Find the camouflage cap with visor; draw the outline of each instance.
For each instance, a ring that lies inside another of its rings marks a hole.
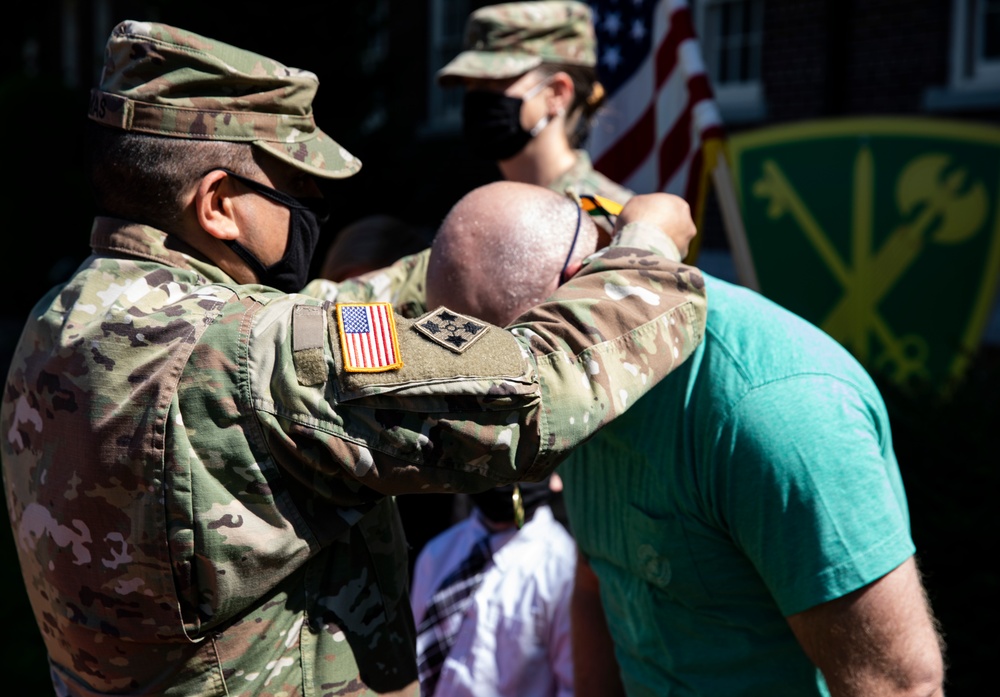
[[[580,65],[591,67],[596,66],[596,40],[590,7],[582,2],[559,0],[539,0],[535,1],[505,3],[487,6],[474,11],[467,20],[464,50],[436,74],[437,80],[443,86],[457,85],[463,78],[504,79],[519,76],[545,63]]]
[[[337,179],[351,176],[361,168],[361,162],[316,126],[311,105],[320,81],[312,72],[288,67],[272,59],[188,31],[157,23],[126,20],[116,26],[108,39],[100,85],[92,91],[89,118],[108,126],[146,134],[190,139],[248,142],[285,162],[318,177]]]

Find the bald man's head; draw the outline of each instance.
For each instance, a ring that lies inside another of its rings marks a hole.
[[[580,219],[580,230],[572,260],[577,261],[594,252],[597,242],[597,228],[588,215],[581,213],[573,201],[548,189],[524,183],[500,181],[477,188],[457,202],[442,224],[434,240],[427,273],[427,301],[430,308],[446,305],[450,309],[477,317],[503,327],[523,312],[546,298],[558,287],[560,275]]]

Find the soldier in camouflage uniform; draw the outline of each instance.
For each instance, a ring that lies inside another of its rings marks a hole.
[[[411,258],[362,282],[303,284],[323,213],[315,177],[334,179],[355,174],[361,163],[315,125],[311,103],[319,82],[314,75],[196,34],[160,24],[125,21],[110,36],[100,86],[91,93],[92,172],[99,210],[90,235],[93,253],[66,283],[51,290],[32,310],[10,367],[0,411],[4,487],[24,581],[49,654],[53,682],[58,695],[328,695],[417,694],[413,627],[407,592],[405,537],[390,496],[401,492],[468,491],[547,476],[571,449],[619,414],[691,354],[701,337],[706,305],[699,275],[658,250],[689,242],[694,228],[682,204],[668,200],[637,207],[606,253],[595,257],[546,304],[521,316],[516,333],[441,310],[413,321],[393,316],[390,300],[416,311],[422,304],[426,255]]]
[[[472,152],[496,162],[504,179],[542,185],[562,193],[568,190],[581,194],[597,194],[623,205],[635,193],[594,170],[587,152],[582,147],[588,136],[592,118],[606,97],[596,73],[596,39],[590,7],[581,1],[545,0],[490,5],[474,11],[468,18],[463,51],[436,74],[439,85],[464,87],[463,130]],[[598,224],[609,234],[613,225],[601,217]]]

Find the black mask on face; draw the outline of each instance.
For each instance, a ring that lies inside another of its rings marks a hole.
[[[544,117],[528,131],[521,126],[521,110],[525,98],[509,96],[502,93],[485,90],[466,90],[463,100],[463,134],[473,154],[489,160],[500,161],[510,159],[519,153],[535,135],[539,133],[549,121],[548,115]],[[534,96],[539,88],[548,84],[544,81],[526,94],[526,98]]]
[[[299,291],[306,285],[313,256],[318,244],[321,226],[329,217],[329,206],[323,198],[296,198],[224,168],[219,168],[255,192],[288,208],[290,212],[289,234],[284,257],[270,266],[266,266],[244,246],[233,240],[225,241],[254,271],[260,283],[290,293]]]

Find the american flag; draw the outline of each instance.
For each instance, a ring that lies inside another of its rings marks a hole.
[[[336,309],[339,316],[340,335],[344,358],[344,369],[349,372],[372,372],[398,368],[403,364],[400,359],[392,308],[388,303],[373,303],[369,304],[338,304]]]
[[[724,133],[695,34],[686,0],[591,0],[598,41],[598,73],[609,97],[594,123],[587,147],[598,171],[639,193],[663,191],[683,196],[690,205],[696,222],[700,224],[708,174],[720,149]]]

